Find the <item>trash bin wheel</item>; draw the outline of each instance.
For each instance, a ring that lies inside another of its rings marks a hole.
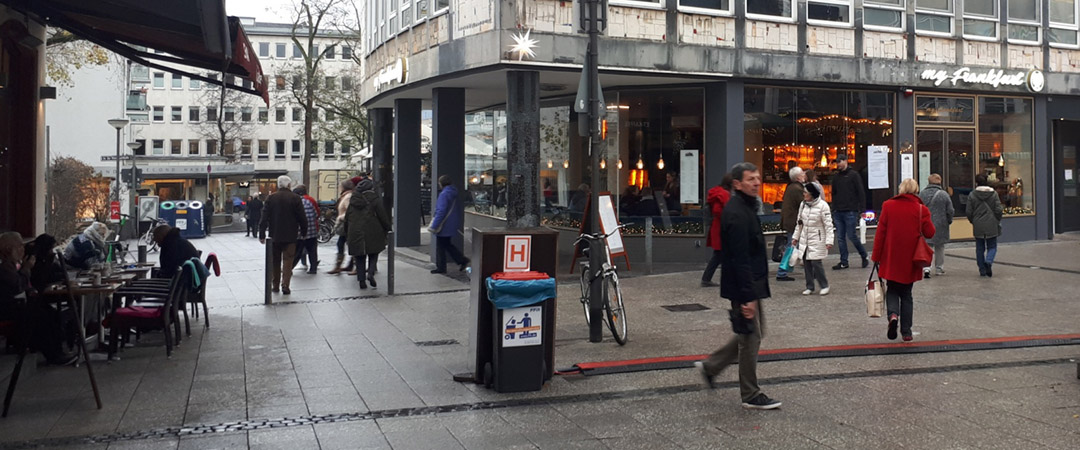
[[[491,388],[493,385],[493,369],[492,364],[489,362],[484,365],[482,373],[482,377],[483,383],[486,388]]]

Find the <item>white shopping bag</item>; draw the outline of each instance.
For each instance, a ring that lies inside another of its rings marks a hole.
[[[866,245],[866,231],[867,229],[866,222],[861,216],[858,220],[859,222],[858,226],[860,243]]]

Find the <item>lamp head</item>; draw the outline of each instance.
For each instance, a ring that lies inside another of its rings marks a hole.
[[[126,126],[130,120],[121,118],[119,119],[108,119],[109,126],[110,125],[118,130]]]
[[[138,142],[130,142],[126,144],[128,148],[132,150],[132,151],[136,151],[138,149],[142,146],[142,144]]]

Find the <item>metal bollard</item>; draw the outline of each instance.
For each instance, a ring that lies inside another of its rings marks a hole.
[[[394,295],[395,289],[395,254],[396,244],[395,242],[396,238],[392,230],[388,234],[388,246],[387,279],[387,295]]]
[[[138,245],[138,252],[137,259],[138,263],[142,264],[147,262],[147,258],[148,250],[146,245]]]
[[[646,266],[645,271],[646,274],[653,274],[653,217],[646,217],[645,222],[645,256],[646,260],[645,265]]]
[[[264,294],[264,305],[272,305],[272,300],[271,289],[273,269],[273,261],[272,238],[267,237],[265,241],[265,261]]]

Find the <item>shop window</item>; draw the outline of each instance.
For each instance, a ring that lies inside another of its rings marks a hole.
[[[1078,21],[1077,0],[1050,0],[1049,9],[1050,27],[1047,31],[1047,39],[1052,45],[1059,46],[1069,46],[1074,47],[1079,44],[1077,35],[1078,27]]]
[[[758,18],[771,19],[782,18],[790,20],[794,19],[793,9],[793,0],[746,0],[746,14],[752,18]]]
[[[953,32],[953,0],[915,0],[916,4],[916,31],[922,33],[936,35],[951,36]]]
[[[763,184],[761,193],[766,212],[771,212],[780,205],[784,190],[789,182],[788,170],[796,165],[813,173],[825,189],[825,198],[831,202],[831,181],[836,171],[835,160],[840,156],[846,156],[850,167],[861,175],[864,183],[868,183],[868,146],[886,146],[893,150],[893,114],[895,99],[893,93],[874,91],[844,91],[763,87],[747,87],[744,99],[744,119],[745,159],[761,168]],[[892,195],[893,189],[876,189],[866,191],[867,209],[880,209],[881,204]],[[889,180],[894,180],[895,164],[890,163],[888,176]]]
[[[506,115],[504,111],[496,110],[467,114],[465,128],[465,176],[466,204],[471,211],[505,218],[507,179]]]
[[[807,15],[808,23],[815,23],[825,25],[850,25],[853,23],[852,0],[811,0],[807,2]]]
[[[864,0],[863,22],[865,27],[869,29],[876,29],[888,31],[903,31],[905,24],[905,9],[906,5],[905,0]]]
[[[993,40],[997,38],[998,34],[998,0],[965,0],[963,3],[963,33],[964,37],[974,39]]]
[[[1008,38],[1010,42],[1037,44],[1041,41],[1041,26],[1040,4],[1039,0],[1007,0],[1008,8]]]
[[[1033,126],[1032,121],[1033,102],[1031,98],[979,97],[978,142],[978,151],[974,161],[977,172],[987,175],[990,185],[998,194],[1007,215],[1034,214]]]
[[[952,123],[969,124],[974,122],[974,99],[970,97],[950,97],[928,96],[918,95],[916,99],[916,123]]]
[[[690,12],[698,12],[712,14],[718,14],[729,15],[733,13],[731,0],[679,0],[679,5],[680,9]]]

